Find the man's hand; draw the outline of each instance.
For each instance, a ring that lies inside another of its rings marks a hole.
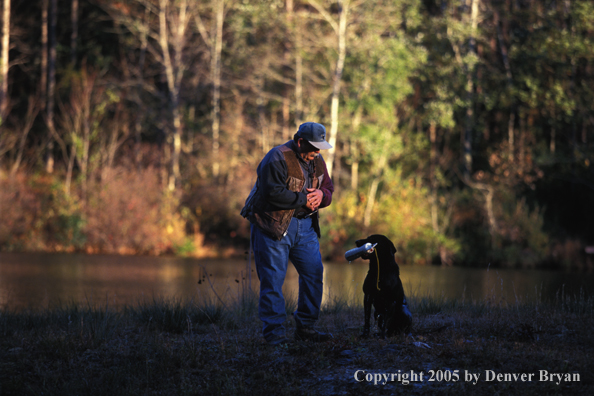
[[[314,211],[319,207],[323,198],[323,194],[321,190],[312,188],[308,188],[307,191],[309,192],[307,195],[307,202],[306,207],[311,210]]]

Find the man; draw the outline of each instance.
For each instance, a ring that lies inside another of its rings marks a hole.
[[[320,233],[318,210],[330,205],[334,188],[324,161],[319,152],[332,147],[325,139],[326,129],[320,123],[306,122],[300,126],[293,140],[270,150],[257,168],[257,180],[242,211],[242,215],[251,221],[252,243],[257,271],[260,282],[259,316],[263,323],[263,335],[267,342],[273,345],[287,343],[284,325],[286,319],[285,302],[282,292],[289,258],[299,274],[299,286],[298,305],[294,315],[296,323],[295,340],[326,341],[331,335],[318,332],[313,327],[319,315],[323,289],[323,268],[318,240]]]

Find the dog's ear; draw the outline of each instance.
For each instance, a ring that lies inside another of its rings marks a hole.
[[[369,239],[373,239],[375,243],[376,242],[383,244],[390,249],[392,255],[394,255],[397,251],[394,244],[393,243],[389,238],[383,235],[373,235],[368,238]]]
[[[394,255],[397,251],[397,250],[392,242],[388,238],[389,245],[391,250],[391,254]]]

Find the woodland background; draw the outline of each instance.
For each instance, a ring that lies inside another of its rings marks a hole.
[[[370,233],[386,233],[399,248],[399,262],[411,264],[480,265],[585,269],[594,267],[584,248],[594,244],[594,50],[594,4],[586,0],[203,0],[3,0],[0,73],[0,249],[7,251],[75,251],[138,254],[220,255],[243,254],[249,243],[249,223],[238,214],[254,181],[257,164],[269,149],[290,139],[302,121],[325,123],[333,150],[323,152],[336,188],[332,206],[322,211],[322,252],[326,259],[340,258],[355,240]]]

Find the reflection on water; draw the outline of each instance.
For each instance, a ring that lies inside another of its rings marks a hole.
[[[113,307],[149,302],[154,298],[178,299],[199,301],[220,299],[228,301],[241,295],[243,288],[249,287],[248,281],[251,274],[251,289],[258,291],[259,284],[254,266],[248,274],[246,260],[202,260],[166,257],[149,257],[67,254],[32,254],[0,253],[0,307],[9,309],[44,308],[60,303],[72,302]],[[512,302],[516,300],[546,300],[554,298],[560,290],[571,295],[578,294],[582,288],[586,293],[594,280],[594,274],[585,274],[532,270],[505,270],[465,268],[447,268],[427,266],[401,266],[401,277],[408,296],[442,295],[450,299],[480,300],[492,296]],[[362,284],[367,272],[367,261],[357,260],[352,263],[325,263],[324,284],[324,301],[339,298],[358,303],[362,303]],[[294,267],[290,264],[284,288],[286,296],[297,296],[298,277]]]

